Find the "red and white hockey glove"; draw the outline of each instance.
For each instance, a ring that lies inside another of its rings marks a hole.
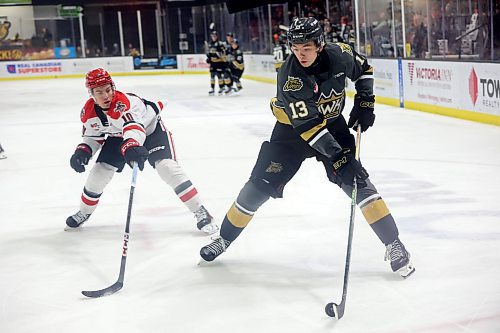
[[[92,151],[89,145],[83,143],[78,145],[70,159],[70,164],[71,166],[76,172],[81,173],[85,171],[85,165],[87,165],[89,161],[92,156]]]
[[[132,161],[138,164],[138,168],[142,171],[144,167],[145,162],[148,158],[149,154],[148,150],[145,147],[140,145],[136,140],[132,139],[128,139],[122,143],[120,150],[126,161],[129,166],[133,167]]]

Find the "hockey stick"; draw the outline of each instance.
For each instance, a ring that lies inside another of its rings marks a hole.
[[[279,26],[280,29],[285,31],[289,31],[289,27],[281,24]]]
[[[350,265],[354,223],[355,217],[356,204],[357,194],[357,181],[355,176],[353,183],[353,187],[351,197],[351,207],[349,229],[346,256],[344,276],[343,283],[343,289],[342,298],[340,304],[337,304],[332,302],[327,304],[325,308],[326,314],[331,317],[335,317],[340,320],[344,315],[347,292]],[[361,135],[361,130],[358,124],[357,128],[355,150],[355,159],[359,160],[360,147]]]
[[[132,178],[130,190],[126,223],[125,230],[123,238],[123,242],[121,262],[120,270],[118,280],[112,285],[106,288],[100,290],[90,291],[84,291],[80,292],[87,297],[94,298],[101,297],[111,295],[122,289],[123,286],[125,270],[129,238],[129,231],[133,199],[134,192],[136,185],[136,181],[138,169],[138,164],[134,163],[132,174]]]

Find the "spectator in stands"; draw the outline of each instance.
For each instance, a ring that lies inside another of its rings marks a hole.
[[[134,48],[132,43],[129,43],[128,46],[128,55],[131,56],[136,57],[140,56],[140,54],[138,50],[135,47]]]
[[[112,52],[112,56],[120,56],[121,54],[118,43],[114,43],[113,46]]]
[[[43,46],[48,47],[52,46],[50,45],[53,39],[53,35],[52,34],[48,29],[44,27],[42,30],[41,37],[43,42]]]

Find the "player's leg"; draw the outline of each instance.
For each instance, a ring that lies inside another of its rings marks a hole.
[[[213,222],[213,218],[204,206],[196,188],[191,181],[176,159],[175,150],[172,135],[163,125],[160,120],[154,132],[148,136],[144,144],[149,151],[149,162],[156,170],[161,179],[171,187],[179,198],[187,208],[190,211],[194,214],[197,222],[197,228],[202,231],[209,234],[215,233],[219,227]]]
[[[79,227],[88,220],[90,216],[96,209],[101,196],[105,188],[109,183],[117,171],[119,172],[123,169],[125,162],[120,150],[120,146],[122,142],[122,138],[108,138],[102,147],[96,162],[90,171],[83,189],[81,196],[79,211],[67,218],[66,223],[66,230],[71,230]]]
[[[255,165],[251,174],[250,180],[244,185],[235,201],[229,209],[225,216],[221,226],[220,236],[214,239],[213,242],[203,247],[200,251],[201,257],[206,261],[212,261],[227,249],[227,247],[237,238],[249,223],[260,206],[264,204],[270,197],[277,198],[282,198],[284,187],[297,172],[304,158],[291,149],[289,145],[266,141],[262,145]]]
[[[413,273],[414,269],[410,261],[410,255],[399,238],[399,232],[395,220],[382,197],[378,192],[376,188],[370,180],[366,179],[366,186],[358,183],[357,196],[357,204],[366,220],[374,232],[380,240],[386,247],[386,253],[385,260],[390,260],[392,270],[399,273],[405,277]],[[334,129],[330,128],[335,134],[336,139],[342,147],[346,147],[350,149],[354,152],[355,147],[354,136],[350,133],[344,120],[337,123]],[[350,198],[352,193],[352,184],[344,184],[339,177],[333,174],[333,169],[331,165],[328,161],[323,161],[329,179],[340,187]]]
[[[224,72],[224,82],[226,87],[225,94],[230,94],[232,91],[233,82],[232,77],[231,71],[230,67],[226,65]]]
[[[243,72],[242,70],[233,70],[233,80],[235,83],[236,87],[236,91],[241,91],[239,90],[243,89],[242,85],[240,80]]]
[[[209,91],[209,95],[212,96],[214,95],[215,82],[216,70],[212,64],[210,67],[210,82],[211,90]]]
[[[222,65],[217,65],[216,70],[216,77],[217,75],[219,89],[218,94],[221,95],[224,93],[225,87],[225,75],[223,67],[220,66]]]

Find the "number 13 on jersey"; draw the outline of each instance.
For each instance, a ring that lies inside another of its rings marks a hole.
[[[291,102],[289,105],[292,112],[292,118],[296,119],[299,118],[306,117],[308,114],[308,110],[306,105],[304,101],[299,101],[295,102]]]

